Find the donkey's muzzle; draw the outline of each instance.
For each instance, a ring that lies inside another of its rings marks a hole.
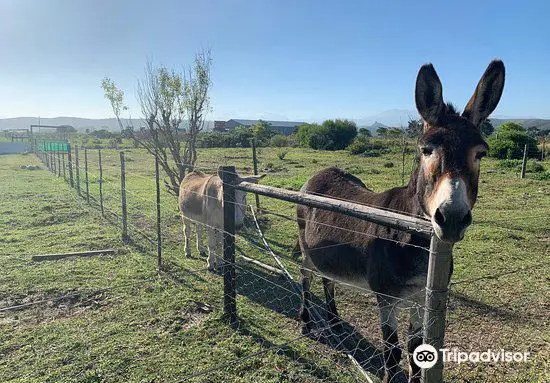
[[[433,219],[436,235],[442,240],[446,242],[452,243],[460,241],[462,239],[467,228],[472,222],[472,218],[471,209],[465,204],[449,203],[445,203],[436,209]]]

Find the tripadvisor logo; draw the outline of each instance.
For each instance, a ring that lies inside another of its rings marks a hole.
[[[438,357],[438,353],[436,349],[432,346],[428,344],[421,344],[414,350],[413,355],[413,360],[418,367],[425,369],[433,367],[437,363]]]
[[[460,364],[468,362],[473,363],[487,363],[491,362],[496,363],[527,362],[530,356],[530,352],[519,352],[507,351],[503,349],[499,350],[493,350],[491,349],[481,352],[474,351],[470,352],[459,351],[457,348],[449,349],[444,348],[439,350],[443,357],[442,362],[452,362]],[[433,367],[438,362],[439,354],[433,346],[426,344],[421,344],[413,351],[413,360],[418,367],[425,369]]]

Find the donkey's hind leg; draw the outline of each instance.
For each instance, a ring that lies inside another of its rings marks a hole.
[[[328,318],[331,325],[335,325],[339,321],[339,317],[336,306],[335,299],[335,282],[327,278],[323,277],[323,283],[325,296],[327,305],[329,309],[328,314]]]
[[[203,240],[204,227],[205,226],[200,223],[196,222],[195,224],[195,228],[197,237],[197,249],[200,255],[204,257],[205,256],[206,256],[207,251],[204,245]]]
[[[189,220],[182,216],[183,225],[184,243],[184,253],[186,257],[191,257],[191,248],[190,244],[191,236],[191,223]]]

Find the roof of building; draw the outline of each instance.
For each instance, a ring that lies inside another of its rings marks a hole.
[[[305,122],[284,121],[262,120],[265,122],[274,127],[285,127],[292,128],[300,125],[304,123]],[[260,120],[238,119],[232,119],[226,122],[232,121],[236,121],[235,122],[241,125],[248,126],[254,125],[260,122]]]

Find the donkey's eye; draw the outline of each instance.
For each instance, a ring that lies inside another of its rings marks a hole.
[[[433,152],[433,148],[429,147],[421,147],[420,149],[423,155],[426,156],[430,156]]]
[[[478,152],[476,155],[476,160],[480,160],[487,155],[487,152],[485,151],[481,151],[483,152]]]

